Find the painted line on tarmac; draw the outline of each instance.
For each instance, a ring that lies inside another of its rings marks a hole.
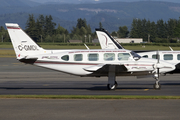
[[[144,89],[144,91],[148,91],[150,89]]]
[[[22,63],[18,62],[20,63],[10,63],[13,64],[24,64]]]

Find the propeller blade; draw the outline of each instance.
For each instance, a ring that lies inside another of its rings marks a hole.
[[[160,60],[159,51],[158,49],[156,56],[157,54],[156,59],[157,57],[157,62],[158,64]]]
[[[157,68],[157,72],[158,78],[159,80],[159,68]]]
[[[157,57],[157,64],[161,63],[160,62],[159,50],[158,50],[156,55],[157,55],[156,59]],[[157,67],[157,72],[158,78],[159,80],[159,76],[160,72],[159,69],[161,69]]]

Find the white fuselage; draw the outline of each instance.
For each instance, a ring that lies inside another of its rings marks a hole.
[[[37,57],[38,59],[34,62],[34,66],[35,65],[55,70],[63,72],[80,76],[105,76],[109,75],[102,72],[103,73],[94,74],[94,71],[96,71],[102,67],[100,66],[107,65],[115,65],[117,66],[124,65],[127,71],[121,70],[117,73],[116,72],[116,76],[121,75],[135,75],[135,76],[151,74],[154,70],[155,64],[157,64],[157,60],[154,59],[142,58],[135,60],[133,54],[131,54],[131,51],[123,49],[121,50],[104,50],[100,49],[98,50],[75,50],[69,51],[71,50],[57,51],[53,51],[50,53],[42,54],[34,56],[30,56],[33,58],[33,57]],[[164,69],[160,69],[161,74],[162,73],[173,70],[174,66],[170,64],[163,61],[161,61],[162,67]]]

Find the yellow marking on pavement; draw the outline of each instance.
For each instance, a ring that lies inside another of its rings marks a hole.
[[[148,91],[150,89],[144,89],[144,91]]]
[[[21,63],[11,63],[14,64],[23,64]]]
[[[10,66],[8,65],[1,65],[4,66]]]

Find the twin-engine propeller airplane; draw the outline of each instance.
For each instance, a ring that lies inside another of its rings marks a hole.
[[[21,29],[18,24],[6,23],[6,24],[16,55],[17,59],[21,62],[38,66],[51,69],[58,71],[67,73],[80,76],[88,76],[93,77],[108,76],[108,82],[107,86],[110,91],[117,88],[116,76],[142,76],[153,75],[159,78],[159,73],[163,73],[171,71],[175,69],[175,66],[171,64],[166,62],[153,59],[146,58],[142,58],[138,55],[132,51],[127,50],[123,49],[105,49],[83,50],[46,50],[40,47]],[[160,89],[160,85],[157,79],[156,85],[154,85],[156,89]]]

